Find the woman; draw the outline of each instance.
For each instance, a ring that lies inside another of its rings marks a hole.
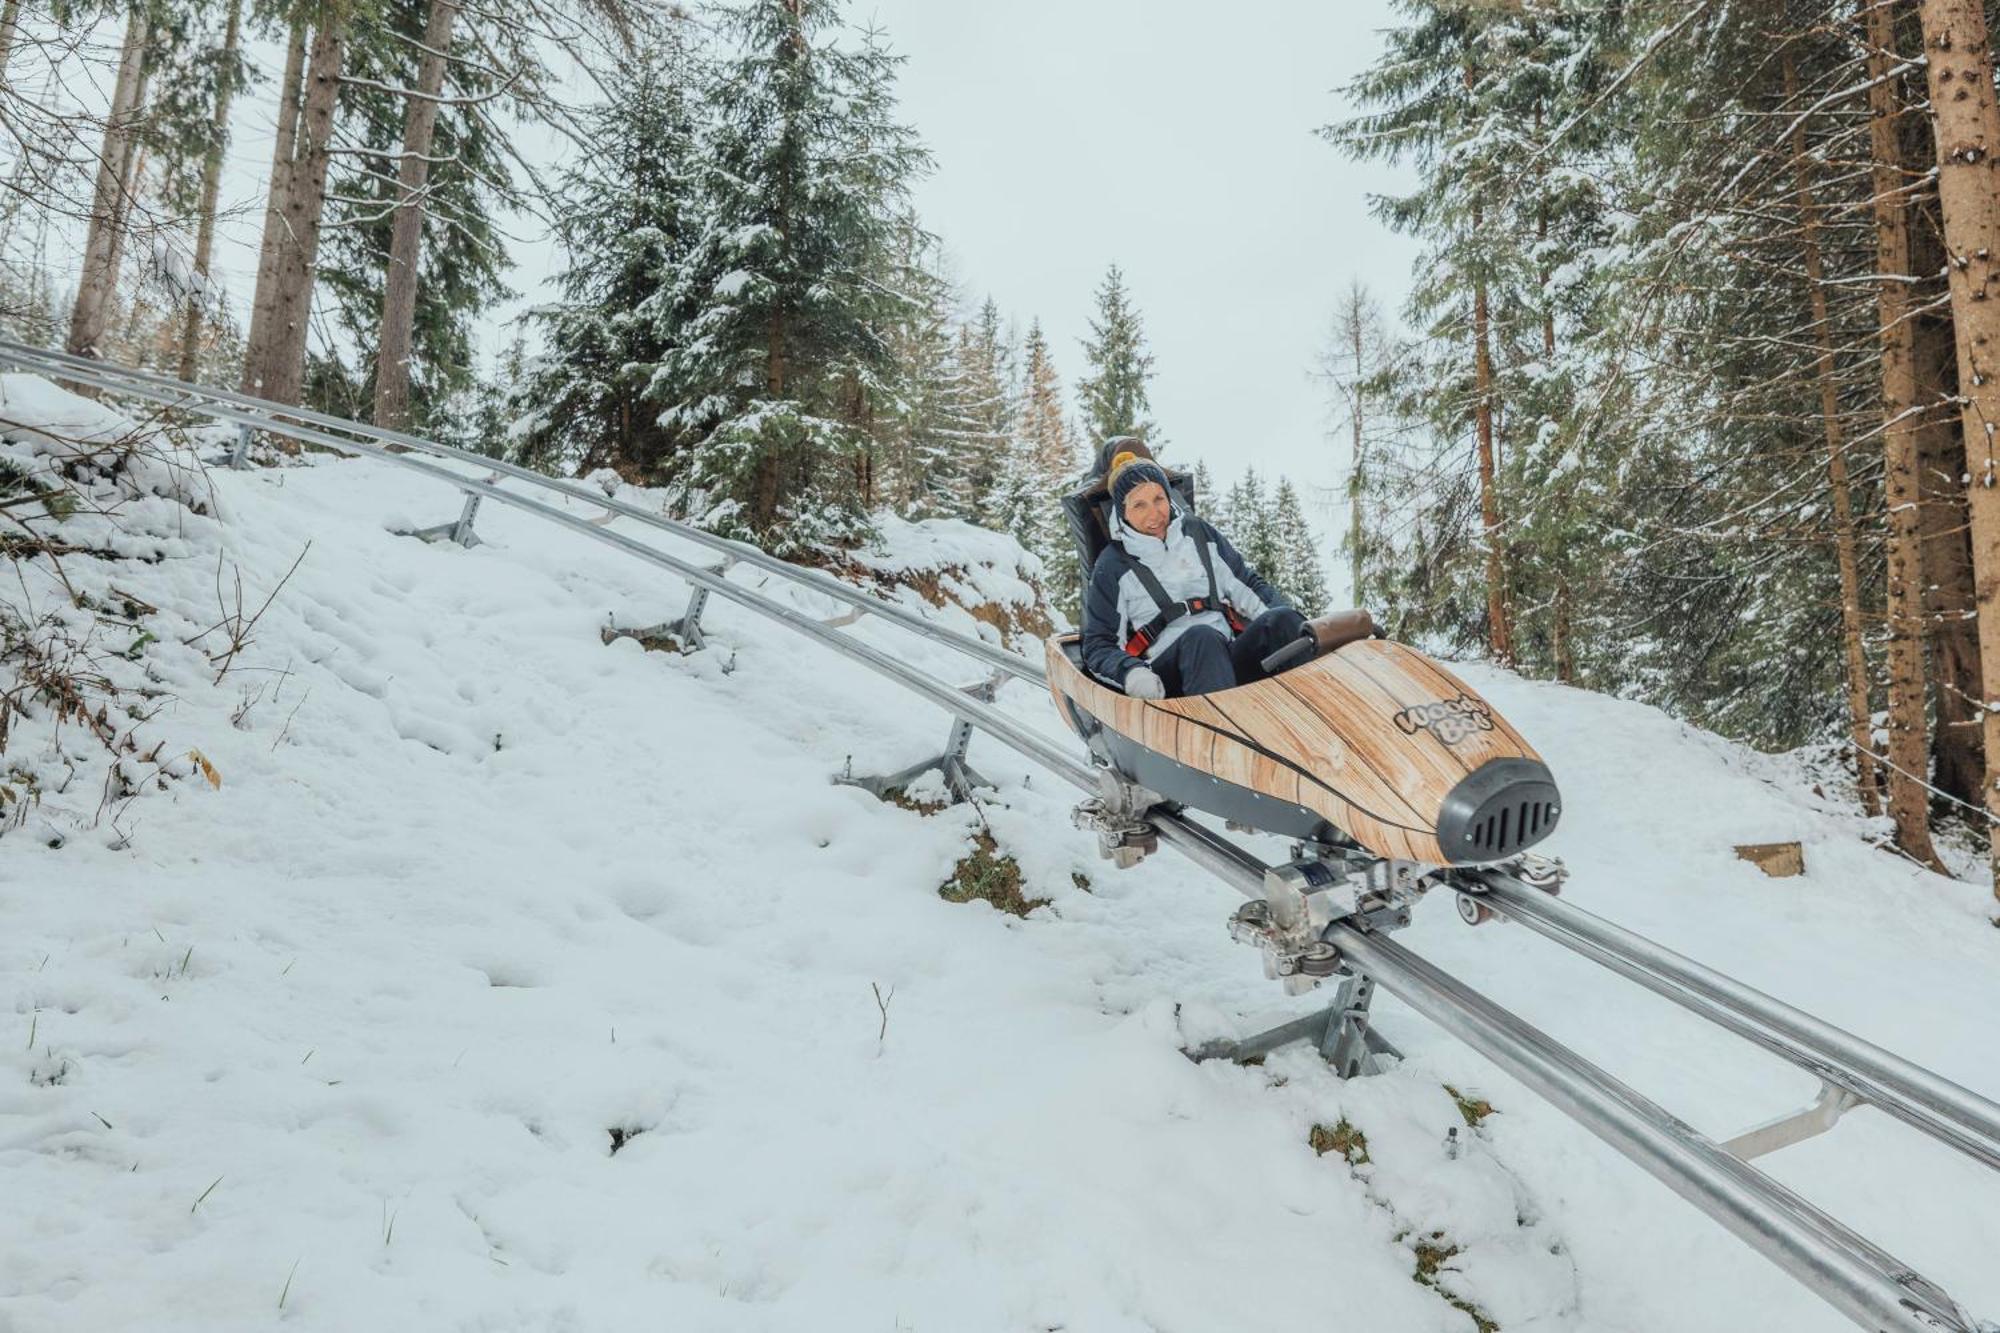
[[[1259,662],[1304,631],[1305,621],[1211,524],[1177,506],[1164,470],[1134,447],[1114,453],[1108,471],[1112,540],[1097,557],[1084,598],[1083,656],[1092,674],[1136,697],[1151,698],[1210,693],[1265,678]]]

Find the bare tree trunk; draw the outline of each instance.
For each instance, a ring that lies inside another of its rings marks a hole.
[[[1850,735],[1855,755],[1857,786],[1866,813],[1873,817],[1881,812],[1872,735],[1868,669],[1865,656],[1855,528],[1840,419],[1834,340],[1823,277],[1819,212],[1812,186],[1803,118],[1794,125],[1792,143],[1805,272],[1816,341],[1815,367],[1827,455],[1828,482],[1835,521],[1836,552],[1841,594]],[[1795,103],[1798,91],[1795,64],[1788,48],[1782,66],[1787,103]]]
[[[213,298],[209,269],[216,226],[220,183],[229,112],[234,90],[234,66],[239,43],[242,0],[231,0],[226,27],[222,61],[211,125],[212,139],[203,167],[203,183],[196,245],[190,270],[201,278],[201,289],[189,293],[179,349],[178,376],[191,382],[196,375],[203,304]]]
[[[1983,697],[1975,614],[1976,601],[1965,489],[1966,457],[1960,426],[1954,330],[1948,310],[1920,314],[1913,329],[1921,417],[1917,433],[1920,470],[1920,527],[1934,726],[1931,742],[1933,781],[1939,790],[1977,809],[1982,806],[1985,765],[1978,700]],[[1922,275],[1944,274],[1946,255],[1933,195],[1919,202],[1913,213],[1913,270]],[[1934,156],[1927,123],[1906,145],[1906,156]],[[1949,292],[1940,282],[1935,289],[1928,278],[1913,297],[1925,307]]]
[[[1558,682],[1566,684],[1575,683],[1574,642],[1569,585],[1566,581],[1559,584],[1555,590],[1552,635],[1553,641],[1552,648]]]
[[[1357,607],[1365,605],[1363,589],[1362,526],[1362,488],[1364,480],[1364,395],[1365,363],[1363,317],[1358,280],[1350,298],[1349,325],[1355,377],[1350,399],[1352,423],[1353,479],[1350,488],[1351,509],[1349,547],[1351,568],[1352,600]]]
[[[1995,153],[2000,151],[2000,104],[1996,104],[1989,38],[1981,0],[1920,0],[1939,175],[1939,186],[1957,350],[1958,378],[1969,481],[1968,502],[1972,554],[1977,588],[1977,625],[1984,687],[1985,805],[1990,817],[2000,820],[2000,786],[1992,767],[2000,754],[2000,600],[2000,464],[1993,435],[2000,426],[2000,297],[2000,180],[1996,180]]]
[[[458,4],[453,0],[432,0],[414,97],[409,100],[388,263],[384,281],[384,305],[379,337],[373,417],[375,425],[404,430],[410,422],[411,361],[422,228],[425,212],[424,193],[430,169],[429,157],[440,107],[439,102]]]
[[[145,8],[136,6],[130,13],[97,168],[92,210],[67,345],[70,354],[96,356],[107,329],[116,286],[120,231],[133,157],[134,121],[143,82],[149,21]]]
[[[1475,281],[1473,320],[1475,374],[1475,415],[1482,517],[1486,551],[1486,572],[1490,650],[1495,660],[1504,665],[1512,663],[1512,643],[1505,594],[1505,578],[1500,543],[1502,518],[1497,495],[1494,438],[1493,372],[1490,341],[1490,316],[1488,290],[1483,278]],[[1475,215],[1474,229],[1480,222]]]
[[[20,0],[5,0],[4,8],[0,8],[0,84],[5,82],[5,70],[11,55],[11,51],[18,35],[18,21]]]
[[[281,79],[273,157],[250,325],[247,335],[242,391],[257,394],[263,384],[260,351],[270,337],[271,304],[275,291],[273,273],[279,237],[285,232],[284,215],[295,169],[298,124],[308,31],[303,17],[294,20],[288,39],[286,65]]]
[[[1919,399],[1928,407],[1918,431],[1920,470],[1920,525],[1935,721],[1932,743],[1934,783],[1939,790],[1976,807],[1980,806],[1985,767],[1978,702],[1982,695],[1975,606],[1976,602],[1965,488],[1966,457],[1957,408],[1956,350],[1949,318],[1923,318],[1915,324]],[[1920,254],[1918,272],[1938,272],[1944,267],[1941,248],[1934,264],[1928,254]]]
[[[344,55],[345,17],[331,14],[315,32],[300,110],[297,147],[287,179],[275,240],[266,231],[271,250],[267,284],[260,279],[245,370],[245,390],[287,405],[298,403],[302,393],[311,303],[336,100]]]
[[[131,232],[132,212],[144,177],[147,151],[135,132],[128,136],[123,146],[123,157],[119,167],[113,224],[109,230],[110,246],[106,265],[108,288],[115,305],[115,294],[127,240]],[[144,105],[150,76],[142,72],[134,102],[135,113]],[[108,305],[104,315],[108,324],[110,312]]]
[[[1915,410],[1917,394],[1908,284],[1911,271],[1911,235],[1905,191],[1910,179],[1904,163],[1899,130],[1900,98],[1889,75],[1895,61],[1894,13],[1886,5],[1861,0],[1865,12],[1873,192],[1884,415],[1888,653],[1888,794],[1897,845],[1914,859],[1940,870],[1928,829],[1928,760],[1919,497]]]

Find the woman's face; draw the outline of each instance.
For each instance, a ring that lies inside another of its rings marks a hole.
[[[1165,489],[1157,483],[1148,481],[1138,485],[1128,494],[1124,502],[1124,517],[1127,525],[1155,539],[1163,538],[1171,518],[1171,505]]]

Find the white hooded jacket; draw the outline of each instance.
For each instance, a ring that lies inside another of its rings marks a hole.
[[[1170,521],[1163,538],[1153,538],[1127,525],[1121,510],[1112,507],[1110,544],[1099,554],[1085,595],[1083,653],[1091,673],[1122,688],[1125,674],[1141,661],[1155,662],[1179,637],[1195,626],[1208,626],[1231,638],[1233,631],[1220,608],[1183,615],[1169,623],[1138,657],[1125,650],[1135,631],[1154,621],[1163,610],[1133,567],[1141,562],[1174,602],[1209,597],[1211,584],[1195,534],[1206,536],[1213,564],[1215,593],[1242,618],[1253,619],[1271,607],[1287,605],[1282,596],[1248,565],[1227,539],[1198,516],[1185,514],[1175,497]]]

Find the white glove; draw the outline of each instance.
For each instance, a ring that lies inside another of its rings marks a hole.
[[[1128,696],[1145,699],[1164,699],[1166,695],[1164,683],[1159,675],[1148,667],[1140,666],[1131,670],[1125,677],[1124,690]]]

